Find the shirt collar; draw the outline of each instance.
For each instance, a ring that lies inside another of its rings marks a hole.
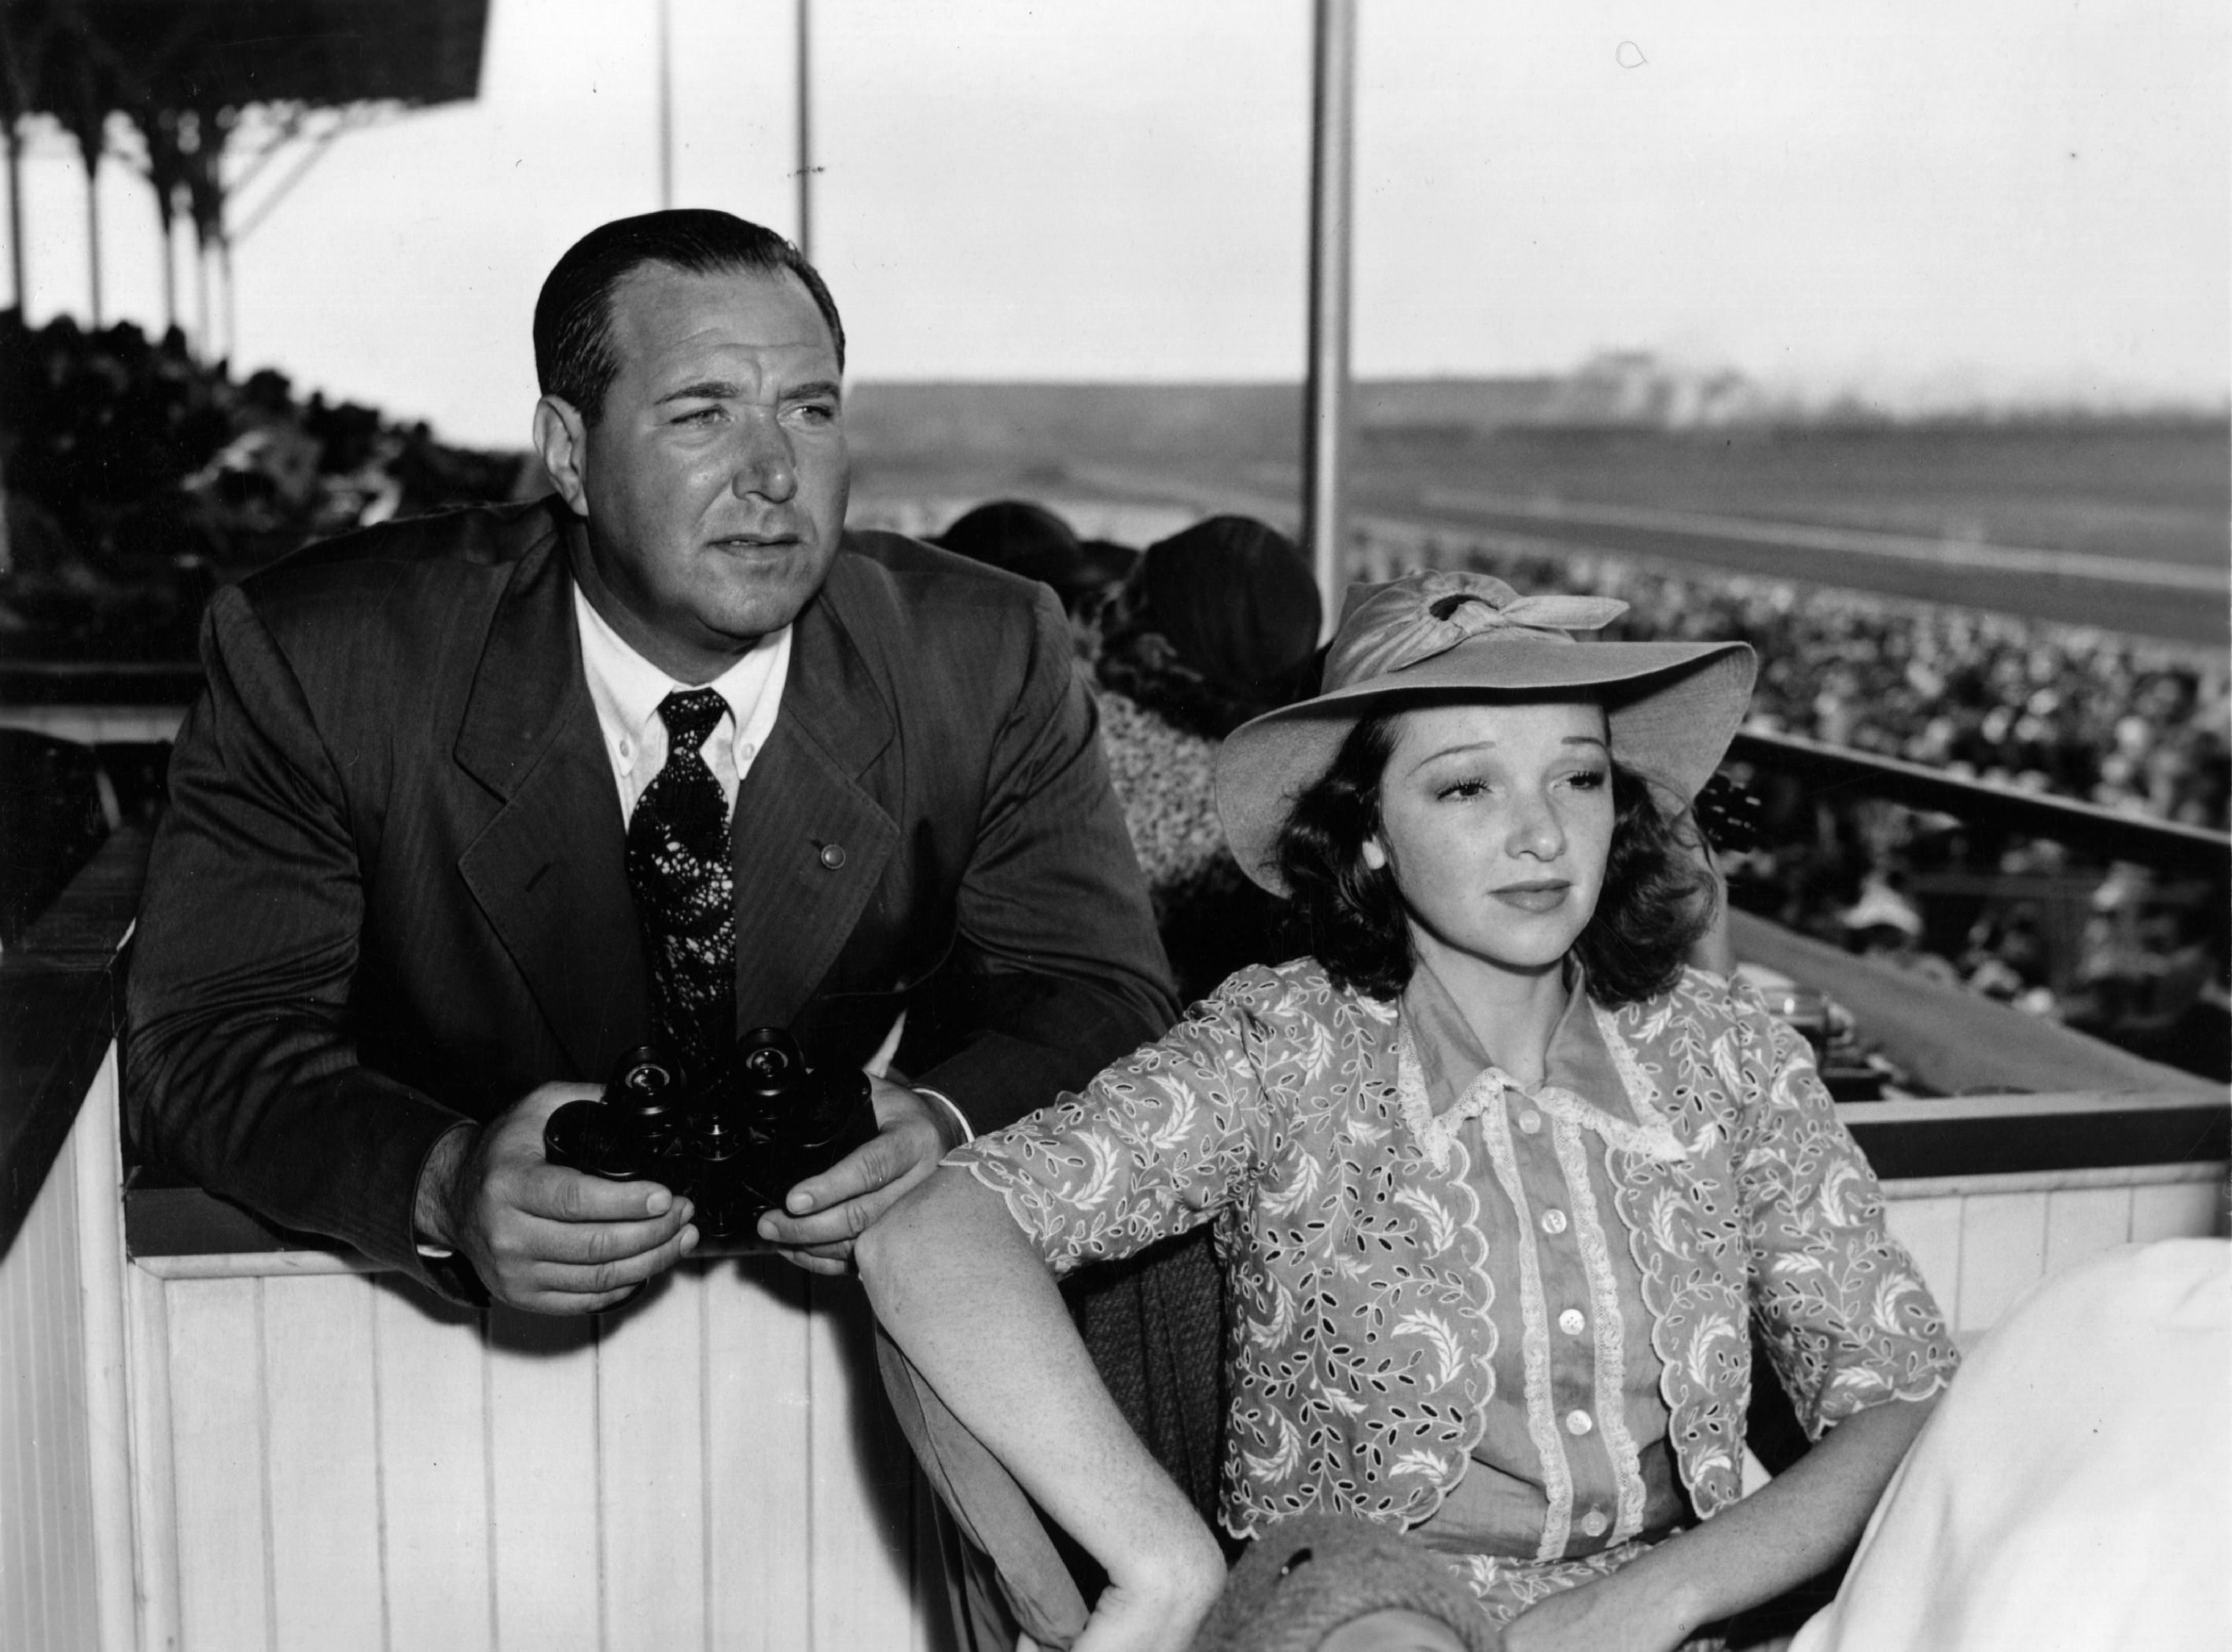
[[[1493,1063],[1448,988],[1422,959],[1402,997],[1402,1011],[1410,1026],[1431,1108],[1437,1116],[1456,1104]],[[1590,1004],[1585,972],[1579,961],[1569,958],[1565,967],[1568,999],[1553,1031],[1546,1061],[1544,1082],[1533,1091],[1524,1090],[1505,1072],[1505,1083],[1525,1094],[1560,1088],[1588,1105],[1623,1120],[1633,1116],[1625,1091]]]
[[[686,689],[628,645],[595,608],[576,582],[574,595],[587,686],[602,723],[624,733],[639,748],[659,706],[669,693]],[[762,699],[773,663],[787,659],[791,628],[788,626],[768,634],[720,677],[705,686],[721,695],[730,712],[732,736],[739,738]]]

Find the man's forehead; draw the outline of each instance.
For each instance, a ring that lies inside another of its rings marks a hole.
[[[714,353],[755,358],[769,369],[836,376],[835,348],[828,324],[802,281],[788,269],[688,271],[662,263],[640,264],[615,283],[611,298],[612,335],[623,374],[633,365],[655,373]]]

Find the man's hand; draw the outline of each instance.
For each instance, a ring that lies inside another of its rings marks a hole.
[[[784,1212],[770,1212],[761,1219],[757,1232],[797,1265],[820,1274],[842,1274],[851,1270],[853,1240],[899,1197],[927,1176],[952,1146],[941,1110],[916,1091],[881,1077],[871,1077],[872,1096],[879,1127],[878,1136],[821,1174],[801,1182],[787,1194]]]
[[[655,1183],[613,1181],[548,1163],[542,1145],[545,1120],[569,1100],[598,1098],[599,1086],[550,1083],[535,1089],[504,1114],[474,1129],[452,1131],[430,1154],[418,1187],[416,1219],[421,1233],[465,1255],[492,1298],[509,1305],[545,1313],[587,1314],[619,1305],[645,1281],[672,1266],[698,1245],[691,1205]]]

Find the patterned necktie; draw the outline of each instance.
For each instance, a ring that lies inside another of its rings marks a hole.
[[[720,786],[698,750],[728,709],[713,689],[670,693],[656,710],[669,735],[667,761],[639,797],[626,834],[626,868],[649,951],[652,988],[652,1037],[686,1063],[700,1063],[733,1038],[736,942],[729,816]]]

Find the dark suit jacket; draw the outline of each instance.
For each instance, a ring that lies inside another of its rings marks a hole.
[[[127,1095],[140,1148],[282,1226],[333,1236],[428,1280],[412,1239],[413,1193],[426,1152],[459,1118],[489,1118],[546,1080],[598,1079],[647,1031],[647,967],[625,873],[620,799],[581,666],[563,508],[548,502],[394,524],[311,548],[216,596],[203,634],[208,688],[180,731],[130,971]],[[794,1024],[820,1058],[858,1063],[908,1006],[900,1068],[951,1096],[980,1130],[1007,1123],[1162,1030],[1173,1014],[1166,969],[1058,607],[1046,590],[890,534],[848,535],[823,589],[801,615],[777,725],[740,788],[734,834],[739,1025]]]

